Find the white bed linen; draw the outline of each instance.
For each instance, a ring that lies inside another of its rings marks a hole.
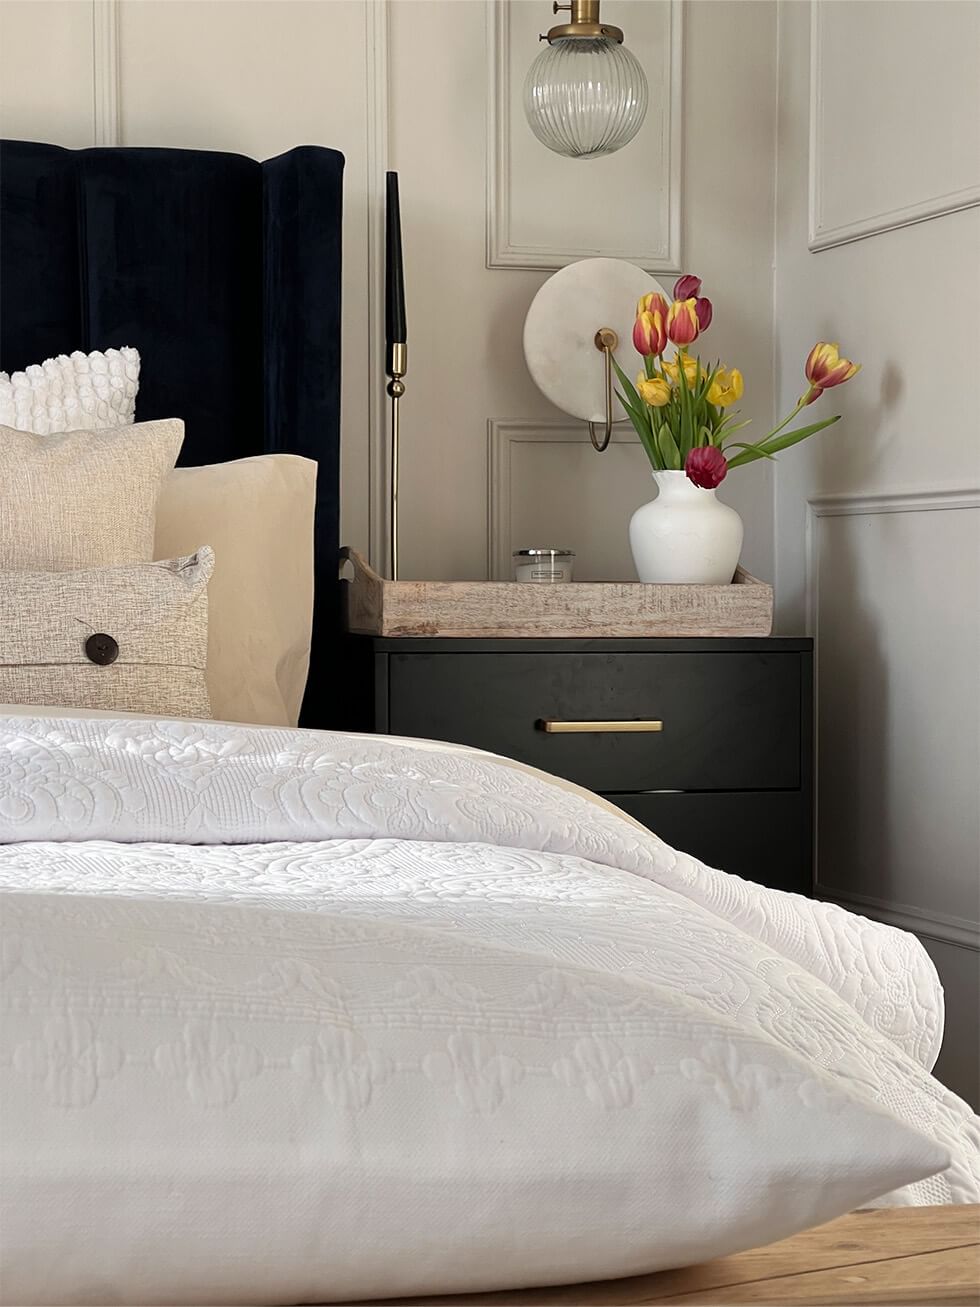
[[[416,1149],[422,1118],[409,1113],[390,1167],[390,1193],[404,1204],[404,1236],[374,1250],[350,1243],[371,1226],[355,1181],[334,1190],[329,1219],[314,1220],[327,1162],[317,1116],[329,1105],[349,1113],[343,1142],[348,1163],[366,1145],[358,1112],[383,1094],[421,1080],[444,1093],[447,1131],[472,1116],[474,1141],[492,1142],[494,1113],[515,1088],[546,1072],[494,1047],[528,1010],[569,1017],[569,1054],[552,1065],[552,1079],[600,1104],[612,1124],[651,1075],[621,1049],[637,1007],[682,990],[693,1027],[732,1029],[821,1069],[833,1084],[932,1136],[952,1158],[947,1171],[887,1196],[890,1203],[980,1201],[977,1126],[970,1110],[926,1073],[942,1014],[936,981],[914,941],[836,910],[735,881],[679,854],[594,797],[522,767],[469,750],[387,739],[198,723],[11,715],[0,719],[0,864],[5,944],[3,1110],[5,1301],[16,1302],[40,1272],[44,1287],[30,1301],[58,1301],[66,1283],[86,1284],[86,1301],[110,1303],[168,1264],[178,1295],[209,1274],[210,1301],[324,1301],[323,1258],[339,1262],[327,1232],[344,1231],[350,1253],[334,1286],[343,1295],[486,1285],[487,1258],[504,1284],[511,1269],[465,1225],[465,1190],[448,1207],[461,1212],[469,1265],[451,1285],[441,1263],[454,1231],[413,1229],[413,1212],[425,1210],[426,1157]],[[594,1213],[616,1199],[607,1173],[580,1239],[566,1213],[561,1267],[585,1276],[650,1268],[628,1260],[639,1232],[603,1230]],[[277,1154],[276,1122],[290,1129],[260,1212],[234,1200],[259,1158]],[[421,1012],[442,1035],[425,1058],[398,1060],[399,1039]],[[892,1011],[910,969],[920,996],[912,1022]],[[156,1212],[162,1243],[134,1258],[132,1232],[151,1227]],[[707,1059],[689,1073],[725,1092],[727,1070]],[[329,1014],[327,1040],[296,1035],[313,1013]],[[183,1231],[189,1264],[174,1263],[173,1231]],[[769,1229],[786,1195],[760,1203]],[[613,1157],[623,1145],[611,1123],[604,1141]],[[190,1150],[186,1141],[205,1117],[209,1126]],[[540,1243],[556,1238],[542,1212]]]
[[[396,835],[423,838],[469,838],[552,849],[575,848],[601,864],[636,872],[699,903],[827,983],[871,1025],[930,1071],[941,1048],[944,1023],[944,992],[930,957],[914,935],[830,904],[767,888],[716,869],[670,847],[627,814],[584,789],[521,764],[461,745],[426,740],[299,731],[256,730],[243,723],[226,723],[203,732],[194,724],[136,714],[59,709],[27,728],[31,733],[51,731],[57,746],[59,721],[113,719],[156,724],[155,744],[121,746],[118,732],[105,741],[91,731],[66,740],[79,788],[91,774],[114,776],[127,749],[138,748],[159,767],[192,759],[201,794],[186,792],[170,839],[238,842],[323,837],[322,815],[335,815],[335,836],[372,834],[374,816],[347,805],[341,792],[349,768],[385,787],[401,808]],[[448,805],[448,819],[418,797],[433,779],[442,785],[440,759],[394,775],[390,763],[394,750],[406,748],[439,756],[476,755],[519,771],[528,778],[507,801],[510,820],[498,829],[500,781],[491,786],[483,807]],[[63,837],[74,811],[71,804],[28,795],[39,779],[31,768],[20,774],[15,767],[0,780],[19,801],[8,809],[0,804],[0,842]],[[130,814],[120,802],[97,804],[93,799],[77,812],[80,825],[69,838],[142,839],[139,808]],[[604,809],[599,837],[582,846],[555,838],[554,821],[540,826],[533,816],[539,804],[557,814],[558,790],[571,795],[575,829],[596,824],[596,809]],[[23,718],[35,718],[35,709],[0,703],[0,750],[11,740],[16,748]],[[308,797],[279,811],[270,809],[258,780],[275,770],[281,791],[302,788]],[[224,786],[211,787],[208,778],[224,757],[235,757],[239,793],[232,808],[223,808]],[[321,789],[307,808],[311,777]],[[345,764],[331,773],[334,758]]]

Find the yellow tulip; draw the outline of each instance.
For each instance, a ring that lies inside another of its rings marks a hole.
[[[668,383],[660,377],[647,378],[642,372],[637,378],[636,387],[643,400],[652,407],[662,407],[670,403],[671,389]]]
[[[688,387],[693,389],[697,380],[699,365],[697,359],[684,352],[680,351],[674,361],[665,361],[662,366],[665,372],[675,386],[678,381],[678,360],[679,358]]]
[[[744,384],[742,375],[738,369],[727,370],[723,368],[719,368],[709,389],[707,395],[708,402],[719,407],[727,407],[741,398],[744,391]]]

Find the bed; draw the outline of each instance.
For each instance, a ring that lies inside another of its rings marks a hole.
[[[179,462],[184,465],[215,464],[271,451],[301,455],[317,463],[315,548],[316,593],[310,685],[303,720],[317,726],[335,724],[343,702],[331,692],[337,672],[341,345],[340,315],[343,155],[322,147],[302,147],[262,163],[235,154],[190,150],[105,148],[70,150],[40,142],[0,141],[0,367],[9,373],[52,355],[135,345],[143,356],[137,419],[183,418],[185,434]]]
[[[943,1034],[942,992],[926,954],[912,937],[827,905],[751,885],[678,852],[596,796],[504,758],[437,742],[27,705],[0,707],[0,879],[4,977],[0,1064],[4,1303],[306,1303],[516,1289],[645,1273],[750,1249],[863,1206],[965,1205],[980,1200],[976,1117],[930,1075]],[[70,347],[101,348],[138,336],[147,364],[143,418],[185,417],[187,460],[218,461],[271,447],[318,459],[316,660],[344,675],[336,619],[340,158],[330,151],[297,151],[269,164],[185,151],[82,151],[5,143],[2,151],[3,367]],[[307,703],[311,726],[330,727],[332,703]],[[234,237],[200,242],[200,229]]]

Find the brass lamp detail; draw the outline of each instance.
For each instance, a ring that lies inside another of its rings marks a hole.
[[[608,446],[612,434],[613,412],[612,356],[619,343],[618,335],[612,328],[602,327],[595,333],[594,342],[596,349],[604,354],[605,417],[604,430],[601,438],[597,436],[594,422],[589,421],[588,426],[591,443],[597,452],[604,452]]]
[[[570,22],[552,27],[546,35],[540,35],[538,40],[547,40],[550,44],[559,39],[576,38],[608,39],[622,45],[625,36],[621,28],[599,22],[600,0],[573,0],[568,4],[560,4],[554,0],[552,12],[556,15],[563,11],[570,12]]]

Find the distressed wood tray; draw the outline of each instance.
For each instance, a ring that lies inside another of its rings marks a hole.
[[[353,577],[345,580],[345,622],[350,633],[384,636],[590,638],[767,636],[772,632],[773,588],[740,568],[729,585],[661,585],[578,582],[552,585],[493,581],[392,581],[381,578],[355,549],[343,548],[340,555],[353,568]]]

